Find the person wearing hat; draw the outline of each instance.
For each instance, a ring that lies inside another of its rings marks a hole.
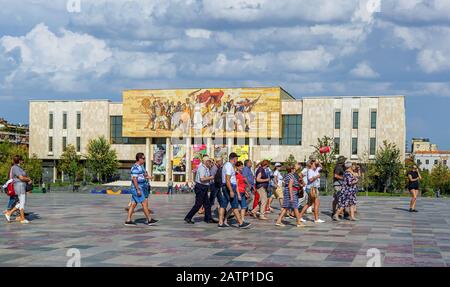
[[[271,206],[273,199],[278,199],[280,204],[280,209],[282,208],[283,204],[283,176],[280,171],[281,166],[282,167],[281,163],[276,162],[274,166],[274,170],[273,174],[274,178],[273,177],[274,185],[274,191],[268,200],[267,206],[268,205],[267,209],[271,211],[273,210]]]
[[[347,158],[343,156],[339,156],[337,159],[336,165],[334,169],[333,184],[334,189],[332,205],[332,217],[333,217],[336,211],[339,194],[343,187],[344,183],[344,176],[345,170],[346,170],[344,166],[346,161],[347,161]],[[345,211],[343,216],[348,215]]]
[[[218,221],[213,219],[211,213],[211,207],[209,198],[208,194],[210,183],[214,178],[210,173],[210,168],[212,164],[212,160],[208,156],[204,156],[201,163],[198,168],[195,178],[195,183],[194,190],[196,195],[195,200],[195,204],[186,216],[184,221],[189,224],[194,224],[193,217],[199,210],[203,205],[204,209],[204,221],[207,223],[217,223]]]
[[[235,166],[238,160],[238,155],[232,151],[229,156],[229,161],[224,164],[222,171],[222,180],[223,184],[222,189],[222,200],[220,204],[219,215],[219,222],[218,227],[221,228],[229,227],[229,225],[225,223],[225,211],[229,203],[231,206],[231,211],[234,215],[239,225],[238,228],[248,228],[251,224],[243,221],[240,215],[238,208],[239,206],[237,190],[237,181],[236,177]]]

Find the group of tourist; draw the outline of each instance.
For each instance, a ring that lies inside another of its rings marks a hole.
[[[244,219],[249,216],[262,220],[268,220],[268,214],[275,212],[272,206],[274,199],[279,202],[281,210],[275,222],[276,226],[284,227],[283,220],[288,217],[296,220],[296,227],[304,227],[307,221],[303,215],[309,211],[313,213],[313,222],[318,224],[326,221],[319,218],[320,199],[319,192],[321,174],[322,168],[321,164],[315,157],[311,156],[304,167],[301,163],[290,164],[283,166],[279,163],[275,164],[272,172],[269,160],[264,160],[257,164],[254,171],[252,160],[239,161],[237,153],[231,153],[225,163],[219,158],[215,160],[206,155],[198,167],[194,182],[195,204],[183,220],[189,224],[194,224],[193,218],[197,213],[204,214],[204,219],[206,223],[218,224],[219,228],[231,227],[227,220],[234,216],[239,228],[248,228],[252,225]],[[331,214],[333,221],[339,221],[343,216],[352,221],[358,220],[355,216],[356,212],[358,185],[361,178],[361,171],[358,165],[349,161],[344,156],[339,156],[333,174],[333,184],[334,190]],[[144,168],[145,158],[144,153],[137,153],[135,163],[131,169],[131,198],[127,210],[126,226],[136,226],[132,218],[138,203],[142,206],[147,225],[152,225],[159,221],[152,218],[152,212],[149,207],[150,182],[152,178]],[[23,160],[19,155],[13,157],[13,164],[10,170],[8,182],[3,186],[3,190],[7,189],[8,184],[12,183],[14,188],[14,194],[10,196],[7,209],[3,213],[9,223],[14,216],[20,223],[26,224],[25,211],[26,193],[31,190],[32,181],[23,168]],[[412,169],[408,174],[408,188],[411,194],[410,212],[417,212],[415,206],[421,178],[418,168],[414,165]],[[218,221],[212,217],[212,209],[217,205]],[[281,174],[284,168],[285,174]]]
[[[296,227],[305,227],[307,220],[303,217],[308,211],[314,214],[312,221],[317,224],[326,222],[319,218],[320,200],[319,192],[322,166],[319,160],[312,155],[303,167],[301,163],[288,164],[284,166],[276,162],[272,172],[269,160],[264,160],[257,164],[254,170],[252,160],[239,161],[237,153],[231,153],[225,163],[219,158],[215,160],[206,155],[202,159],[196,171],[194,181],[195,203],[183,220],[188,224],[195,224],[193,217],[197,214],[204,214],[204,222],[211,224],[217,224],[220,229],[230,227],[228,220],[233,217],[237,223],[237,227],[244,229],[251,227],[251,222],[245,221],[246,217],[253,217],[260,220],[269,220],[268,214],[275,212],[272,206],[274,200],[279,202],[281,210],[274,224],[279,227],[285,226],[283,220],[287,217],[296,220]],[[338,156],[333,175],[333,184],[334,190],[331,215],[333,221],[339,221],[343,218],[353,221],[357,221],[356,212],[358,185],[361,178],[361,171],[359,165],[348,160],[343,156]],[[131,168],[132,184],[132,199],[129,206],[127,219],[125,225],[137,225],[131,220],[136,204],[141,204],[147,220],[145,224],[152,225],[158,221],[152,218],[148,206],[149,182],[150,178],[143,167],[145,160],[145,155],[139,152],[136,156],[136,164]],[[409,212],[415,211],[415,205],[418,188],[418,183],[421,178],[416,165],[409,174],[409,187],[412,197]],[[214,219],[212,209],[217,206],[218,220]],[[284,176],[281,170],[285,170]]]

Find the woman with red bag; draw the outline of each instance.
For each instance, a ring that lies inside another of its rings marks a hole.
[[[10,178],[14,180],[14,191],[18,198],[18,204],[10,210],[4,213],[7,220],[9,223],[11,215],[16,211],[19,210],[20,214],[19,220],[21,224],[26,224],[30,222],[25,218],[24,208],[25,208],[26,195],[27,185],[33,184],[31,179],[22,168],[21,166],[24,162],[21,156],[17,155],[13,159],[14,164],[10,172]]]

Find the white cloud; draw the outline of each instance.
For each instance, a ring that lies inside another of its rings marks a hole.
[[[289,71],[308,72],[322,70],[326,68],[334,58],[334,56],[328,52],[321,45],[319,47],[313,50],[292,51],[282,52],[279,55],[280,64],[286,67]]]
[[[438,26],[416,27],[404,27],[392,26],[393,32],[396,37],[401,40],[401,47],[406,49],[419,51],[417,53],[417,63],[425,73],[433,73],[446,71],[450,71],[450,27]]]
[[[185,32],[188,37],[194,38],[198,38],[209,39],[211,35],[211,31],[203,29],[187,29]]]
[[[366,62],[361,62],[357,64],[357,66],[350,71],[350,74],[355,77],[360,78],[371,79],[379,77],[379,74],[371,68],[371,66]]]
[[[110,48],[104,41],[87,34],[81,34],[62,29],[57,35],[51,31],[43,24],[38,24],[27,34],[19,37],[7,36],[0,38],[0,46],[3,50],[3,58],[17,51],[19,55],[15,67],[11,68],[4,80],[11,85],[32,78],[37,78],[47,83],[48,88],[60,91],[78,91],[87,90],[88,85],[96,82],[99,78],[109,76],[115,71],[122,76],[130,78],[161,77],[170,77],[176,74],[175,66],[169,62],[173,55],[164,54],[133,52],[123,52],[119,50]]]

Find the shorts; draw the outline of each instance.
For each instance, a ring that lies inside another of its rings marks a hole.
[[[282,187],[278,186],[275,190],[273,194],[273,197],[276,199],[282,199],[284,198],[283,193]]]
[[[238,199],[239,206],[240,204],[241,209],[247,209],[248,205],[247,204],[247,200],[245,196],[245,193],[240,193],[241,197],[241,198],[240,202]]]
[[[232,186],[234,194],[234,198],[231,199],[230,195],[230,191],[228,189],[226,185],[223,185],[222,190],[222,194],[221,198],[220,207],[225,209],[227,208],[229,203],[230,203],[232,209],[237,209],[239,206],[238,197],[236,193],[236,185],[233,184]]]
[[[139,187],[142,195],[138,196],[136,188],[132,184],[131,190],[132,200],[136,203],[141,203],[145,201],[145,200],[148,196],[148,191],[144,191],[148,188],[145,188],[142,186]],[[147,196],[146,194],[147,192]]]

